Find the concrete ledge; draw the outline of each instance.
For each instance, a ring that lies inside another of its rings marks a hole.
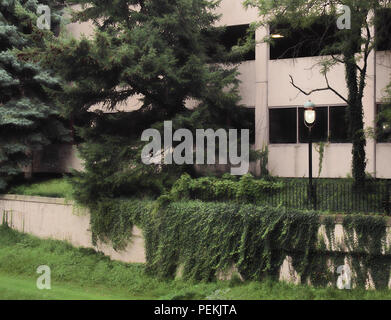
[[[325,219],[329,217],[333,217],[334,219],[335,224],[340,224],[342,225],[344,221],[344,217],[350,215],[348,214],[330,214],[328,215],[320,215],[320,223],[323,223]],[[375,217],[381,217],[385,218],[386,224],[387,227],[391,227],[391,217],[386,216],[382,215],[372,215]]]
[[[13,194],[7,194],[5,195],[0,195],[0,200],[16,201],[27,202],[39,203],[52,204],[67,205],[71,206],[75,204],[73,200],[67,200],[63,198],[44,197],[36,196],[15,195]]]

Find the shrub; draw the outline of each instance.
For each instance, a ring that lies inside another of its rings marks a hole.
[[[228,201],[251,202],[255,202],[263,197],[264,195],[273,193],[282,189],[283,187],[283,182],[273,182],[261,179],[256,179],[250,174],[242,176],[239,180],[235,177],[225,175],[220,179],[213,177],[205,177],[196,179],[192,179],[188,174],[183,174],[179,180],[174,185],[170,193],[173,198],[177,200],[186,199],[196,199],[206,201]]]

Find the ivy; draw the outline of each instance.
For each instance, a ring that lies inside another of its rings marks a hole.
[[[105,199],[90,208],[91,215],[90,222],[92,233],[92,242],[96,245],[98,241],[106,242],[110,242],[115,250],[119,250],[124,249],[131,238],[133,225],[135,224],[143,227],[147,225],[146,221],[153,208],[154,202],[149,200],[127,199],[128,200],[110,199]]]
[[[91,225],[95,240],[110,241],[116,250],[124,249],[130,238],[133,225],[141,227],[145,238],[146,268],[147,272],[161,278],[175,278],[179,271],[184,279],[200,281],[214,281],[219,274],[231,271],[234,266],[244,280],[261,280],[266,277],[278,280],[281,266],[288,255],[292,258],[292,266],[298,272],[302,283],[324,286],[337,283],[336,268],[348,260],[353,272],[355,285],[365,286],[369,274],[373,280],[376,288],[385,288],[390,281],[391,261],[390,249],[385,250],[387,233],[385,219],[378,216],[345,215],[343,224],[345,237],[344,241],[350,252],[346,252],[334,246],[336,216],[322,216],[315,212],[294,210],[285,208],[274,208],[236,202],[207,202],[187,200],[177,202],[171,195],[165,195],[156,200],[122,199],[102,201],[92,213]],[[319,228],[322,223],[325,227],[324,239],[319,238]],[[336,251],[332,251],[326,242],[333,246]]]
[[[259,280],[266,276],[277,277],[279,269],[288,252],[299,251],[305,256],[315,249],[319,224],[319,216],[313,212],[302,212],[251,205],[242,205],[235,203],[208,203],[197,201],[172,202],[160,208],[154,227],[149,229],[144,238],[148,244],[147,249],[147,268],[150,273],[165,278],[174,278],[176,271],[181,265],[184,278],[189,279],[211,281],[215,279],[218,272],[222,270],[229,270],[235,265],[244,279],[255,279]]]
[[[386,222],[383,217],[371,216],[357,216],[348,216],[344,218],[343,224],[345,232],[345,242],[350,251],[355,253],[350,256],[353,267],[357,277],[357,285],[364,285],[369,273],[372,278],[376,288],[383,288],[387,287],[390,279],[391,265],[390,250],[386,246],[387,231],[386,226]]]

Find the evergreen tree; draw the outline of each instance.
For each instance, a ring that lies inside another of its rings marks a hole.
[[[141,133],[148,128],[162,129],[163,121],[172,119],[174,128],[187,128],[193,131],[198,128],[247,128],[239,105],[237,70],[230,62],[238,60],[243,52],[229,52],[217,41],[224,29],[213,26],[219,17],[213,12],[219,1],[191,0],[150,0],[70,1],[86,5],[82,11],[74,14],[74,21],[94,21],[96,33],[92,39],[70,40],[54,47],[47,54],[48,61],[70,83],[61,98],[75,121],[88,119],[87,123],[78,130],[85,142],[80,148],[80,153],[85,163],[86,171],[78,174],[76,181],[77,197],[83,202],[95,203],[103,199],[150,191],[160,194],[182,170],[192,170],[188,167],[166,166],[147,166],[141,163]],[[136,111],[115,113],[117,108],[128,99],[141,94],[142,107]],[[192,110],[186,108],[186,99],[199,100],[199,106]],[[90,108],[98,104],[105,112],[90,112]]]
[[[66,137],[67,132],[58,119],[59,114],[58,109],[50,100],[49,90],[60,90],[60,83],[41,65],[27,60],[23,53],[24,48],[37,46],[45,34],[36,27],[36,1],[0,0],[0,7],[0,190],[5,188],[10,179],[18,174],[31,163],[31,156],[34,152],[55,141],[60,141]]]

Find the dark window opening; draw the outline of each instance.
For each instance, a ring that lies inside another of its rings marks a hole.
[[[226,27],[221,37],[221,44],[225,47],[228,52],[236,45],[243,45],[245,42],[248,35],[249,27],[248,23],[243,25],[239,25],[231,26]],[[255,60],[255,46],[251,50],[241,56],[241,60],[244,61]],[[251,31],[251,37],[255,40],[255,32]]]
[[[391,114],[391,105],[383,105],[379,104],[378,106],[377,104],[377,119],[376,134],[377,142],[380,143],[391,143],[391,124],[389,118],[390,120]],[[387,113],[388,117],[385,116],[385,113]]]
[[[314,125],[312,128],[311,132],[312,142],[326,142],[328,138],[328,107],[318,107],[314,110],[316,110],[316,120]],[[309,143],[309,128],[305,125],[304,120],[304,108],[299,108],[299,143]]]
[[[270,143],[274,144],[283,143],[293,143],[293,144],[297,142],[297,108],[285,108],[281,109],[269,109],[269,129]]]
[[[232,48],[237,45],[245,46],[244,45],[250,32],[250,36],[253,40],[254,44],[249,49],[228,58],[234,62],[249,61],[255,60],[255,32],[249,30],[250,25],[248,24],[240,25],[228,26],[223,29],[220,34],[216,34],[216,30],[212,31],[204,30],[202,33],[207,50],[208,56],[215,62],[222,62],[221,56],[231,52]]]
[[[304,108],[295,108],[269,109],[269,128],[270,142],[271,144],[294,143],[309,143],[309,130],[304,122]],[[351,142],[348,131],[348,119],[346,113],[348,107],[342,106],[328,106],[324,107],[316,107],[316,121],[312,129],[312,141],[315,142],[350,143]]]
[[[337,42],[338,29],[334,18],[329,16],[324,16],[310,26],[305,28],[293,28],[289,23],[278,23],[270,26],[270,35],[279,35],[283,38],[272,39],[272,42],[270,46],[270,60],[280,59],[306,57],[333,54],[338,54],[340,51],[332,46]]]
[[[348,130],[349,124],[347,116],[347,107],[330,107],[329,114],[330,131],[329,136],[329,141],[332,143],[348,143],[352,141],[349,137],[349,133]]]
[[[381,9],[376,12],[375,24],[376,32],[376,49],[379,51],[391,50],[391,9]]]
[[[251,132],[249,132],[250,136],[250,144],[255,144],[255,107],[238,107],[238,112],[236,113],[236,117],[234,125],[234,127],[243,129],[247,129]]]

